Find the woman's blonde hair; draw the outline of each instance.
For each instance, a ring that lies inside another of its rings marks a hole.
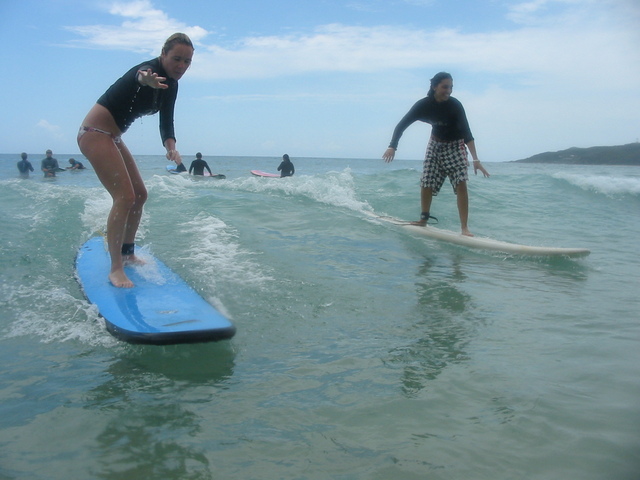
[[[182,33],[175,33],[169,37],[166,41],[162,49],[162,54],[166,55],[173,48],[178,44],[182,44],[191,47],[193,50],[194,48],[193,44],[190,39],[186,34]]]

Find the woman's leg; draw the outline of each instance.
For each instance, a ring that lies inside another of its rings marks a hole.
[[[132,155],[124,143],[122,141],[118,146],[126,167],[134,192],[135,200],[129,212],[124,232],[123,243],[127,244],[131,244],[135,243],[135,238],[140,222],[143,211],[143,206],[147,199],[147,191],[134,159]],[[123,260],[125,264],[130,263],[143,263],[133,254],[129,255],[124,255]]]
[[[136,195],[126,163],[119,149],[110,136],[97,132],[86,132],[79,138],[78,143],[82,154],[89,160],[99,179],[111,196],[113,201],[112,207],[107,220],[107,242],[111,260],[111,270],[108,278],[115,287],[130,288],[134,285],[126,275],[123,268],[122,247],[130,213],[136,202]]]

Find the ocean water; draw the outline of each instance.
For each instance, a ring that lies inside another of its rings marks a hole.
[[[0,479],[244,479],[499,480],[528,479],[632,480],[640,478],[640,169],[631,167],[486,164],[492,177],[470,179],[471,231],[498,239],[538,245],[590,248],[591,255],[582,259],[520,257],[476,251],[414,236],[394,226],[370,221],[367,211],[415,220],[419,213],[420,161],[292,158],[298,174],[285,180],[252,177],[250,169],[275,170],[280,158],[207,157],[213,171],[226,174],[226,181],[167,174],[163,156],[137,157],[150,194],[137,243],[157,255],[233,321],[238,330],[233,340],[217,343],[158,347],[123,344],[112,337],[74,279],[74,258],[81,243],[104,227],[111,201],[91,170],[61,173],[54,179],[17,179],[17,155],[0,155],[0,229]],[[442,228],[459,229],[452,189],[445,186],[431,208]],[[71,156],[56,155],[63,165]],[[41,157],[30,158],[37,169]]]

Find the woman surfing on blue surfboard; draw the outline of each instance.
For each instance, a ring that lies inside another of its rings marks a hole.
[[[174,107],[178,90],[178,81],[191,65],[194,48],[189,36],[177,32],[166,40],[159,57],[133,67],[112,85],[98,100],[84,119],[78,135],[78,144],[83,155],[90,161],[100,180],[112,197],[113,203],[107,222],[107,242],[111,260],[110,281],[116,287],[130,288],[134,286],[123,270],[125,263],[139,262],[134,253],[135,236],[140,222],[143,206],[147,198],[147,191],[133,157],[121,137],[137,118],[159,112],[161,138],[168,160],[181,164],[181,156],[177,150],[174,129]]]
[[[473,236],[468,227],[468,199],[467,182],[469,178],[468,169],[467,147],[472,156],[475,175],[480,170],[486,178],[490,175],[482,165],[476,153],[475,144],[462,104],[451,95],[453,84],[452,75],[441,71],[432,78],[427,96],[416,103],[395,127],[390,145],[382,157],[388,163],[393,161],[400,138],[405,130],[417,120],[432,124],[432,133],[427,148],[421,181],[421,203],[422,211],[420,219],[415,225],[425,226],[430,217],[430,208],[433,196],[437,195],[447,176],[457,196],[457,203],[461,225],[462,235]]]

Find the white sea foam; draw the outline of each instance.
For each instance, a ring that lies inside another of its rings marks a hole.
[[[134,266],[135,271],[144,279],[150,283],[161,285],[165,284],[167,280],[162,274],[154,258],[151,253],[148,244],[136,250],[136,256],[145,263]]]
[[[88,197],[85,201],[85,208],[80,214],[80,218],[85,228],[85,236],[90,236],[96,233],[102,233],[106,232],[106,223],[113,202],[108,192],[101,189],[98,193]],[[149,220],[148,214],[143,211],[143,213],[137,235],[137,238],[144,238],[146,233]]]
[[[183,250],[181,256],[177,258],[188,263],[199,273],[199,277],[206,279],[207,283],[214,291],[217,282],[259,286],[273,279],[263,272],[259,265],[251,260],[252,253],[242,248],[238,240],[237,234],[221,220],[211,215],[205,213],[201,213],[177,226],[183,236],[190,239],[189,245]]]
[[[85,206],[84,211],[80,213],[80,217],[83,224],[90,234],[97,232],[103,232],[106,228],[106,222],[112,203],[110,196],[107,191],[102,191],[98,194],[90,197],[85,201]]]
[[[78,341],[84,344],[109,347],[114,345],[118,342],[110,335],[106,331],[103,318],[99,316],[97,308],[84,299],[80,299],[74,296],[65,288],[52,286],[50,278],[36,277],[30,287],[20,286],[12,287],[4,292],[9,304],[14,306],[16,313],[16,320],[9,325],[6,334],[7,338],[26,336],[34,336],[44,343]]]
[[[315,176],[297,175],[293,177],[282,179],[269,179],[254,177],[239,179],[229,183],[232,188],[264,193],[269,192],[294,196],[303,196],[324,204],[359,211],[368,211],[372,208],[365,202],[358,199],[352,173],[350,167],[338,172],[334,171],[321,176]]]
[[[608,175],[591,175],[568,173],[557,173],[552,176],[558,179],[564,180],[587,191],[591,191],[609,196],[629,194],[632,195],[640,195],[640,177],[623,177]]]
[[[194,180],[188,176],[178,175],[153,175],[146,183],[147,189],[155,195],[167,195],[176,198],[191,198],[195,195],[189,188],[185,188],[193,185]]]

